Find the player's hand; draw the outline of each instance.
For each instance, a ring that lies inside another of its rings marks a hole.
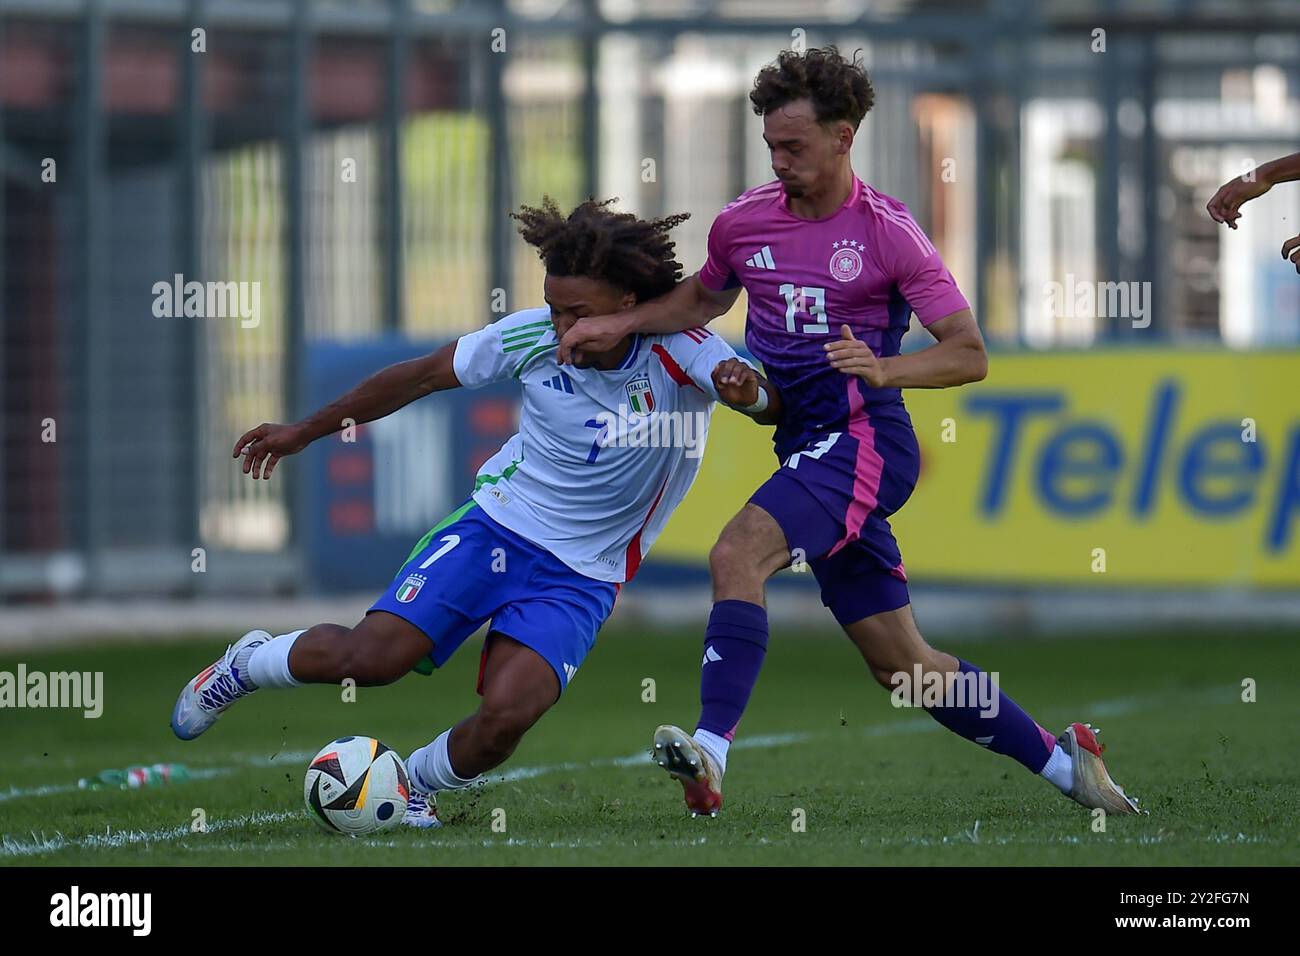
[[[233,458],[244,456],[242,471],[255,479],[260,478],[269,479],[280,458],[299,452],[310,443],[297,425],[264,423],[245,433],[235,444]]]
[[[557,359],[560,364],[574,364],[576,352],[591,355],[610,351],[632,330],[624,318],[617,314],[579,318],[565,331],[561,339]]]
[[[1284,242],[1281,252],[1283,258],[1288,259],[1295,264],[1297,273],[1300,273],[1300,234]]]
[[[1217,222],[1226,224],[1233,229],[1237,228],[1236,222],[1241,216],[1240,207],[1244,203],[1260,196],[1269,191],[1272,183],[1261,177],[1248,181],[1239,176],[1221,186],[1207,204],[1209,215]]]
[[[856,338],[848,325],[841,325],[841,339],[827,343],[824,347],[831,365],[845,374],[861,376],[872,387],[885,387],[886,383],[884,366],[880,358],[876,356],[867,344]]]
[[[739,359],[734,358],[721,361],[712,372],[712,380],[723,402],[733,407],[744,408],[754,405],[759,399],[759,382],[757,372],[751,366]]]

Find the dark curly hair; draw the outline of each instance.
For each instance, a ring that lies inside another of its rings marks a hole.
[[[874,91],[867,73],[856,52],[852,61],[845,59],[834,45],[822,48],[812,48],[803,53],[782,50],[775,64],[764,67],[756,76],[750,98],[755,113],[762,116],[795,100],[810,98],[819,123],[847,121],[856,129],[874,103]]]
[[[670,230],[689,218],[689,214],[676,214],[659,219],[643,220],[630,213],[616,212],[608,208],[616,199],[597,200],[590,198],[578,206],[566,217],[551,196],[544,196],[540,207],[524,206],[510,216],[519,222],[518,230],[526,242],[535,247],[549,274],[557,276],[582,276],[607,282],[615,287],[633,292],[640,302],[668,293],[680,280],[684,268],[674,257],[674,242],[667,236]]]

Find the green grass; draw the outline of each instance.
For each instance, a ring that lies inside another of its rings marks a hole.
[[[1152,812],[1148,818],[1110,818],[1104,833],[1093,832],[1089,814],[1016,764],[946,733],[920,711],[894,710],[843,638],[778,633],[738,739],[757,745],[734,750],[726,782],[727,808],[718,819],[690,819],[676,786],[644,757],[653,728],[664,721],[690,726],[696,715],[701,638],[690,630],[673,633],[607,632],[563,701],[532,731],[503,771],[551,768],[441,800],[447,827],[427,833],[403,829],[351,840],[320,832],[301,804],[305,756],[340,734],[374,734],[405,755],[474,708],[477,639],[433,678],[409,677],[389,688],[359,689],[357,703],[343,703],[338,687],[263,692],[237,707],[198,742],[180,743],[168,731],[169,712],[180,685],[224,647],[224,641],[106,646],[0,659],[0,669],[103,670],[105,713],[96,721],[65,710],[0,711],[0,793],[19,791],[0,802],[0,862],[9,865],[563,864],[1247,865],[1300,863],[1300,753],[1288,736],[1300,718],[1300,646],[1293,637],[1180,635],[960,644],[954,651],[1001,675],[1002,687],[1053,731],[1078,718],[1103,727],[1111,773]],[[63,790],[102,769],[164,759],[221,774],[142,792]],[[1241,680],[1258,681],[1258,703],[1241,702]],[[208,832],[189,832],[195,807],[206,812]],[[657,702],[642,702],[642,679],[654,678]],[[506,833],[491,829],[494,808],[505,810]],[[806,833],[791,829],[795,809],[806,811]],[[762,741],[766,736],[804,734],[799,742]]]

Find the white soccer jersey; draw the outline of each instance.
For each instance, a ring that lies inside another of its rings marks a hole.
[[[717,393],[710,376],[719,362],[737,355],[721,337],[702,328],[669,335],[637,335],[621,367],[606,371],[557,364],[558,341],[546,307],[519,311],[459,340],[454,355],[454,373],[465,388],[515,378],[524,386],[520,431],[480,468],[472,497],[492,519],[548,551],[577,572],[604,582],[629,581],[697,476]]]

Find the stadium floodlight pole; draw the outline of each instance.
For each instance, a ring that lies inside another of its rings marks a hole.
[[[474,47],[484,58],[485,106],[489,127],[489,148],[491,152],[489,227],[489,287],[486,291],[489,301],[495,300],[493,289],[503,289],[509,297],[513,232],[508,216],[511,209],[513,192],[508,117],[509,103],[504,90],[504,75],[507,52],[496,52],[481,44]],[[500,18],[498,22],[504,25],[511,21],[504,0],[491,0],[492,9]],[[507,35],[507,51],[518,38]]]
[[[1096,251],[1098,267],[1093,282],[1121,282],[1122,262],[1118,239],[1121,174],[1121,141],[1118,116],[1123,91],[1121,87],[1127,46],[1119,35],[1111,38],[1111,49],[1106,55],[1093,57],[1098,69],[1102,119],[1099,172],[1095,195]],[[1117,322],[1098,320],[1101,325],[1099,339],[1114,341],[1117,337]],[[1104,11],[1107,15],[1117,12],[1117,0],[1105,0]]]
[[[599,191],[600,95],[598,82],[600,57],[600,44],[605,28],[597,0],[584,0],[584,18],[590,28],[581,37],[584,80],[584,94],[582,104],[583,118],[582,122],[584,178],[584,197],[594,197]]]
[[[7,407],[5,383],[9,378],[6,372],[5,336],[0,333],[0,569],[4,568],[5,547],[8,509],[8,491],[5,479],[5,441],[8,429],[5,412]],[[6,141],[4,132],[6,105],[4,98],[0,95],[0,246],[4,246],[8,232],[5,204],[5,195],[8,177]],[[7,329],[7,284],[4,255],[0,255],[0,330]],[[0,49],[4,48],[5,36],[4,17],[0,15]],[[4,575],[0,571],[0,602],[3,602],[6,589]]]
[[[82,218],[78,246],[82,284],[78,314],[85,351],[85,386],[82,405],[83,493],[85,524],[82,539],[86,563],[86,590],[93,593],[102,589],[104,576],[101,561],[106,545],[107,500],[109,487],[105,448],[112,432],[105,426],[109,404],[106,322],[111,320],[103,306],[105,302],[102,260],[107,248],[102,241],[102,219],[104,148],[104,115],[101,108],[104,59],[104,16],[99,4],[87,5],[80,30],[80,77],[77,87],[75,112],[80,140],[80,168],[77,186],[78,204]]]
[[[311,3],[307,0],[294,0],[290,58],[290,100],[285,168],[286,196],[289,244],[288,255],[286,309],[287,326],[282,363],[285,405],[292,417],[301,417],[307,413],[304,350],[306,346],[305,321],[305,207],[304,196],[310,95]],[[310,517],[306,504],[306,477],[303,473],[297,483],[288,483],[285,493],[290,520],[289,546],[301,554],[304,532]]]
[[[1141,176],[1143,196],[1143,278],[1147,285],[1146,305],[1149,322],[1157,324],[1154,334],[1167,341],[1170,334],[1169,323],[1160,321],[1160,295],[1163,284],[1160,280],[1164,259],[1163,252],[1164,242],[1157,240],[1161,229],[1159,184],[1161,180],[1161,141],[1155,121],[1160,73],[1159,48],[1152,34],[1141,37],[1142,63],[1140,72],[1141,88],[1141,108],[1143,113]]]
[[[989,80],[977,70],[974,90],[976,174],[981,182],[975,193],[976,259],[975,314],[984,322],[988,314],[990,277],[995,259],[996,231],[996,208],[992,186],[997,180],[994,170],[996,162],[996,133]],[[967,48],[971,63],[978,63],[980,54],[974,46]],[[1017,317],[1017,334],[1019,338],[1020,321]]]
[[[1009,74],[1003,74],[1010,107],[1006,159],[1011,184],[1005,197],[1007,213],[1006,262],[1013,271],[1011,316],[1014,336],[1011,344],[1018,346],[1023,343],[1020,309],[1023,298],[1023,236],[1022,232],[1023,216],[1021,189],[1024,157],[1022,126],[1028,94],[1034,83],[1034,55],[1033,36],[1041,30],[1041,14],[1037,0],[1007,0],[1002,9],[998,30],[1009,37],[1010,48],[1015,62]],[[990,328],[990,318],[986,310],[989,298],[984,292],[985,277],[982,273],[977,276],[977,291],[981,304],[980,321],[986,330]],[[990,188],[995,179],[990,175],[986,186],[981,184],[980,189]]]
[[[181,85],[176,113],[179,148],[176,153],[178,208],[177,224],[179,274],[198,277],[204,266],[201,240],[202,216],[201,182],[203,157],[208,139],[208,127],[202,107],[202,87],[201,58],[192,52],[192,29],[206,25],[207,0],[188,0],[187,15],[177,27],[176,37]],[[177,510],[182,538],[189,542],[185,550],[199,546],[201,494],[202,430],[199,426],[207,379],[199,371],[205,367],[203,337],[198,322],[185,322],[180,325],[178,363],[181,373],[179,380],[189,382],[189,390],[182,397],[178,419],[181,434],[187,442],[181,464],[183,475],[178,484]],[[198,587],[204,575],[188,574],[190,590]]]
[[[391,7],[394,25],[388,39],[388,69],[384,123],[385,174],[383,244],[384,252],[385,308],[383,314],[383,327],[390,332],[398,332],[403,328],[405,307],[404,286],[405,261],[403,239],[403,216],[404,168],[402,152],[402,132],[407,100],[407,73],[410,49],[409,31],[410,17],[410,0],[392,0]]]

